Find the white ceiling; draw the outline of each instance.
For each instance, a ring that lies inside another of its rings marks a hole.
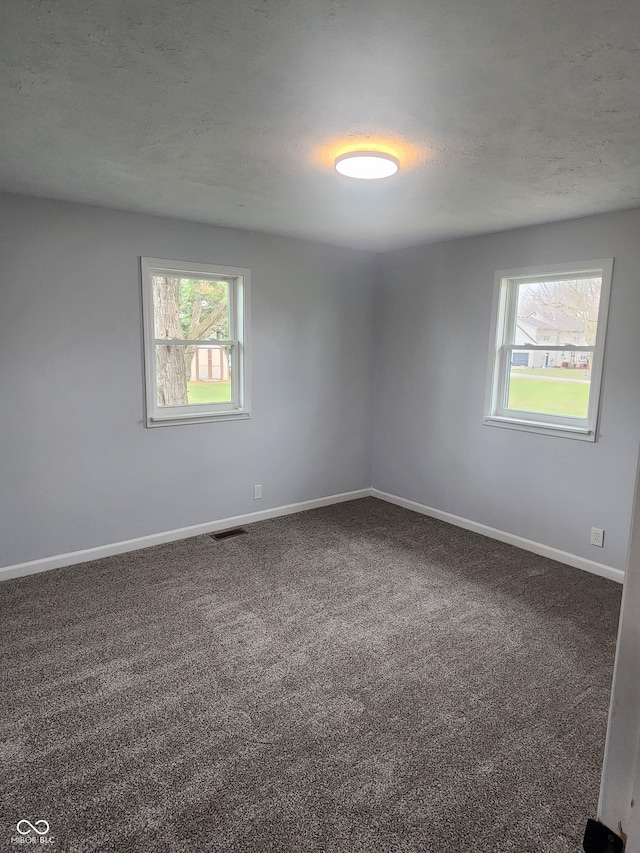
[[[640,205],[640,5],[637,0],[284,0],[17,0],[5,11],[0,47],[1,76],[0,109],[4,138],[0,163],[0,189],[376,249],[383,249]],[[333,172],[332,161],[349,140],[388,147],[401,157],[401,174],[381,182],[356,182]]]

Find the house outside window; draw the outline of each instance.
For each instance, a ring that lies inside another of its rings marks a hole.
[[[495,277],[493,311],[484,418],[486,424],[594,441],[596,437],[605,342],[606,324],[613,263],[612,258],[587,262],[498,271]]]
[[[141,258],[145,355],[146,425],[150,427],[219,420],[249,418],[248,347],[248,326],[250,269],[149,258]]]

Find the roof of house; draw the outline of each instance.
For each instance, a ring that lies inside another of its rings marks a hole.
[[[569,332],[581,332],[585,330],[584,321],[577,318],[573,318],[562,312],[557,311],[549,312],[542,312],[538,311],[533,314],[518,317],[518,325],[525,324],[535,328]]]

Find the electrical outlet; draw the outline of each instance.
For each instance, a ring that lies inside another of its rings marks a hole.
[[[604,541],[604,531],[605,530],[593,527],[591,529],[591,534],[590,543],[595,546],[599,547],[603,547]]]
[[[254,485],[254,500],[261,499],[263,495],[262,492],[262,484],[256,484],[258,485]]]

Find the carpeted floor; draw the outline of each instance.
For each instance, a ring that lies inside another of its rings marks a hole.
[[[370,498],[249,526],[246,535],[218,542],[204,536],[0,584],[2,672],[1,773],[3,807],[0,843],[9,845],[19,819],[48,820],[56,851],[212,851],[228,853],[494,853],[578,853],[586,818],[595,815],[621,591],[617,584]]]

